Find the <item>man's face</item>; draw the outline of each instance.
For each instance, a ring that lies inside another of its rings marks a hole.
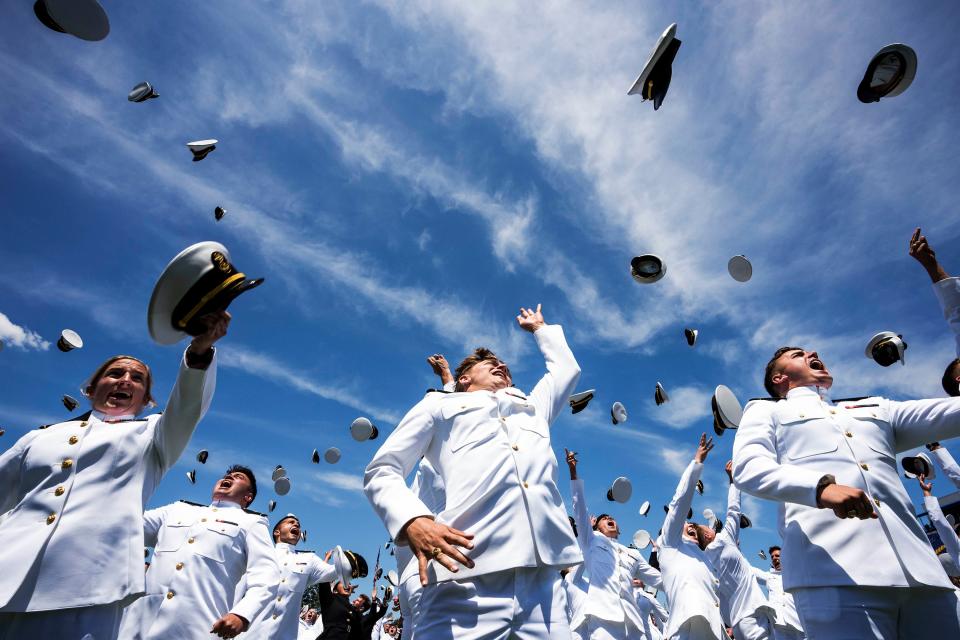
[[[111,363],[89,391],[91,402],[94,409],[110,415],[138,414],[143,408],[145,403],[146,385],[148,374],[147,368],[141,362],[124,358]]]
[[[684,527],[683,534],[684,538],[697,544],[700,549],[705,549],[709,543],[715,539],[715,534],[712,529],[703,525],[699,525],[692,522],[687,522]]]
[[[305,617],[305,621],[309,624],[313,624],[317,620],[318,614],[316,609],[311,608],[306,612]]]
[[[301,533],[299,521],[295,518],[287,518],[279,524],[275,541],[295,545],[299,542]]]
[[[222,500],[239,504],[245,508],[253,501],[252,485],[246,474],[236,471],[227,474],[215,483],[212,497],[214,501]]]
[[[366,596],[362,595],[352,600],[352,606],[356,609],[360,611],[365,611],[370,607],[369,602]]]
[[[618,538],[620,534],[620,530],[616,521],[612,516],[605,515],[597,521],[596,528],[597,526],[597,531],[610,538]]]
[[[458,382],[462,388],[472,391],[482,390],[495,391],[512,386],[512,379],[509,369],[506,364],[499,360],[483,360],[472,367],[463,374]]]
[[[776,570],[781,570],[781,549],[776,549],[771,552],[770,556],[771,562],[771,566]]]
[[[786,352],[777,359],[771,381],[779,388],[782,384],[783,394],[790,388],[801,386],[817,386],[829,389],[832,385],[833,378],[815,351],[806,351],[798,349]]]

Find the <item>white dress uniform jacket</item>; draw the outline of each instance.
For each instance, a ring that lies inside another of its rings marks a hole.
[[[273,551],[279,570],[279,582],[276,596],[251,623],[247,633],[248,637],[275,640],[293,640],[297,639],[300,608],[303,595],[310,586],[319,583],[334,582],[340,579],[337,569],[332,565],[325,562],[311,551],[301,551],[286,543],[277,542]],[[322,626],[315,633],[320,634]],[[317,628],[312,624],[311,629]]]
[[[212,400],[216,377],[216,356],[206,370],[190,369],[182,359],[179,374],[163,413],[143,417],[109,417],[97,412],[27,433],[0,457],[0,565],[4,574],[0,584],[0,612],[42,611],[117,603],[124,606],[144,592],[143,508],[168,469],[176,463]]]
[[[759,497],[783,503],[779,513],[784,555],[790,559],[784,566],[784,588],[860,586],[895,587],[925,586],[952,589],[913,511],[911,502],[898,476],[897,453],[934,441],[960,435],[960,397],[898,402],[876,397],[832,404],[825,391],[810,387],[791,388],[785,400],[749,402],[735,437],[733,456],[735,482],[741,489]],[[859,488],[869,496],[879,519],[838,519],[831,510],[816,508],[816,485],[825,474],[833,474],[838,484]],[[863,549],[870,549],[870,562],[864,562]]]
[[[942,445],[930,452],[930,456],[937,461],[945,476],[960,490],[960,466],[945,447]]]
[[[641,634],[638,640],[663,640],[662,630],[668,619],[669,613],[657,599],[655,596],[647,592],[643,589],[635,589],[635,599],[638,609],[642,615],[643,623],[641,630]]]
[[[513,387],[493,392],[430,393],[407,413],[368,465],[364,480],[364,492],[398,546],[407,543],[400,532],[407,523],[420,516],[435,518],[437,522],[474,534],[474,548],[469,555],[477,561],[474,570],[462,566],[455,575],[436,562],[429,563],[430,583],[464,579],[521,567],[568,567],[582,562],[557,485],[557,460],[551,448],[549,426],[567,405],[567,397],[577,383],[580,370],[559,325],[544,325],[533,334],[546,360],[547,372],[528,396]],[[442,478],[446,500],[444,510],[435,515],[403,482],[423,455]],[[414,563],[407,564],[402,581],[418,569]]]
[[[954,277],[941,280],[933,284],[934,292],[943,310],[944,316],[955,336],[956,344],[956,354],[960,358],[960,278]]]
[[[120,636],[126,640],[210,638],[210,629],[217,620],[230,612],[250,622],[276,598],[280,575],[267,527],[266,516],[243,510],[237,503],[218,501],[206,506],[182,501],[145,512],[143,520],[147,546],[154,546],[153,560],[147,574],[147,595],[127,608],[124,614]],[[237,588],[244,580],[246,590],[239,594]]]
[[[766,571],[754,568],[754,575],[760,584],[768,589],[768,601],[776,611],[775,634],[777,629],[784,629],[797,634],[802,634],[802,627],[793,597],[790,593],[786,592],[783,588],[781,571],[773,569]]]
[[[770,605],[754,575],[753,568],[740,551],[739,544],[741,509],[741,491],[732,483],[728,490],[728,506],[723,528],[705,551],[720,579],[719,591],[721,612],[724,620],[732,626],[736,626],[746,616],[762,616],[769,615],[771,619],[777,614]]]
[[[297,640],[314,640],[322,634],[323,628],[322,623],[318,624],[320,620],[318,616],[317,622],[311,625],[298,618],[298,631]]]
[[[696,543],[683,538],[685,518],[692,504],[693,493],[703,469],[703,464],[693,460],[684,471],[670,504],[658,542],[658,555],[663,586],[670,609],[670,615],[663,635],[667,638],[673,638],[687,621],[699,617],[705,621],[715,638],[721,638],[724,630],[719,608],[719,579],[709,559]]]
[[[632,580],[637,578],[652,586],[659,587],[661,583],[660,573],[646,562],[638,550],[629,548],[616,541],[592,529],[584,492],[584,484],[582,479],[571,480],[571,491],[578,531],[578,541],[590,547],[583,550],[585,566],[589,584],[587,595],[582,611],[584,617],[625,624],[637,631],[643,628],[642,615],[636,605]]]

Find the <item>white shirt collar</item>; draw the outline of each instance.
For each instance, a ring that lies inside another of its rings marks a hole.
[[[214,500],[209,506],[219,508],[231,508],[242,509],[241,505],[237,503],[229,501],[221,500]]]
[[[95,409],[91,411],[91,415],[101,421],[106,422],[118,422],[134,420],[137,416],[135,414],[113,415],[109,415]]]
[[[829,403],[833,402],[831,401],[828,388],[812,385],[808,386],[791,388],[788,392],[785,398],[790,399],[800,397],[810,397],[815,396],[825,402]]]

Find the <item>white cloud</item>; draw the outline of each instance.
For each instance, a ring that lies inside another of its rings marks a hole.
[[[689,450],[670,446],[660,448],[660,458],[667,469],[677,475],[682,474],[690,463],[691,456]]]
[[[710,403],[713,391],[692,386],[681,386],[667,390],[670,401],[657,407],[652,400],[648,403],[648,414],[652,419],[676,429],[681,429],[687,427],[697,421],[703,422],[703,431],[708,432],[711,423],[710,412]]]
[[[50,348],[51,343],[45,340],[36,332],[16,324],[12,321],[4,314],[0,311],[0,340],[2,340],[5,346],[25,350],[36,350],[45,351]]]
[[[356,492],[362,492],[363,484],[362,474],[354,474],[330,471],[328,472],[315,472],[313,476],[322,485],[345,491]]]

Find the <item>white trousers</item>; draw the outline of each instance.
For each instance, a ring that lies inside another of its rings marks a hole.
[[[809,638],[817,640],[910,640],[921,637],[936,638],[960,638],[960,613],[958,609],[958,599],[954,591],[928,588],[864,587],[820,587],[797,589],[792,592],[805,633]]]
[[[0,613],[0,640],[38,640],[55,638],[65,640],[117,640],[123,608],[117,602],[113,604],[46,611],[14,613]]]
[[[701,616],[696,616],[683,623],[677,633],[671,636],[670,640],[717,640],[719,630],[712,630],[708,621]]]
[[[734,635],[737,640],[770,640],[773,636],[772,630],[773,624],[769,616],[765,613],[755,613],[754,615],[743,617],[734,627]]]
[[[590,616],[587,627],[589,640],[639,640],[643,634],[632,625],[625,622],[614,622],[603,620]]]
[[[557,639],[568,640],[571,636],[565,609],[566,604],[559,571],[549,567],[532,567],[506,570],[465,579],[432,584],[422,589],[415,616],[416,620],[415,636],[424,640],[536,640]]]
[[[416,615],[419,604],[420,596],[422,592],[422,587],[420,583],[419,574],[415,574],[402,583],[398,588],[398,596],[400,601],[401,615],[404,621],[404,640],[413,640],[414,636]]]
[[[776,640],[805,640],[805,634],[801,631],[791,627],[774,625],[772,637]]]

